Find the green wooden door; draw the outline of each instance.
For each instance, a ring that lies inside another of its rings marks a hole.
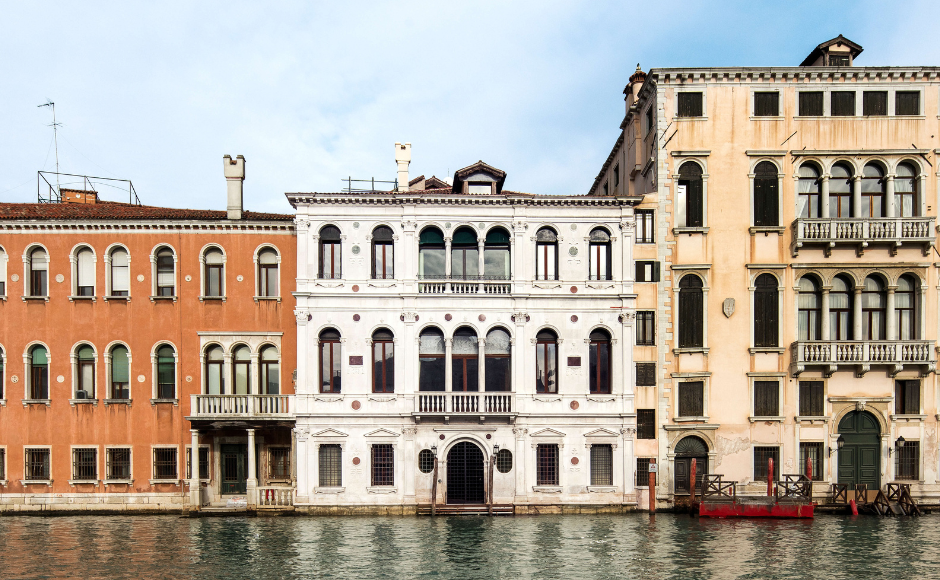
[[[223,444],[221,447],[221,470],[222,474],[221,483],[221,494],[227,495],[234,494],[245,494],[247,491],[247,471],[248,467],[247,454],[247,445],[241,444]]]
[[[880,425],[874,416],[867,412],[853,411],[846,415],[839,424],[839,434],[844,438],[844,444],[838,455],[838,483],[849,484],[849,489],[854,489],[855,484],[867,484],[869,489],[880,489]]]

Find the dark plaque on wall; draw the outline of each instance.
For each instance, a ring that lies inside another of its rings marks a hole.
[[[567,359],[567,363],[569,367],[581,367],[581,356],[568,356]]]
[[[363,364],[363,356],[350,356],[349,359],[349,365],[352,366],[362,366]]]

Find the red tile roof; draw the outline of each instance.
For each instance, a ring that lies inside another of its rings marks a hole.
[[[92,204],[72,203],[0,203],[0,220],[193,220],[206,221],[227,220],[227,212],[222,210],[202,210],[136,205],[124,203],[100,201]],[[295,217],[291,214],[281,214],[244,211],[242,219],[232,221],[292,221]]]

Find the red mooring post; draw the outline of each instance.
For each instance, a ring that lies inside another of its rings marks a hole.
[[[774,465],[773,458],[768,458],[768,464],[767,487],[767,497],[772,496],[773,487]]]
[[[691,501],[691,504],[694,504],[696,495],[696,471],[697,463],[695,458],[691,459],[690,474]]]
[[[649,472],[649,486],[648,490],[649,500],[649,510],[651,514],[655,514],[655,501],[656,471],[651,469]],[[656,464],[656,459],[654,458],[650,460],[650,465],[655,466]]]

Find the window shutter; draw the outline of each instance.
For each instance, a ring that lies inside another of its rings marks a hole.
[[[863,114],[867,116],[883,116],[887,115],[887,92],[881,91],[865,91],[863,94]]]
[[[111,282],[112,286],[112,291],[129,291],[129,267],[127,254],[122,251],[117,251],[112,254],[112,278]]]
[[[635,264],[635,281],[640,282],[645,282],[645,262],[637,261]]]
[[[652,282],[660,282],[660,262],[656,261],[653,264],[653,271]]]
[[[78,276],[78,286],[94,286],[94,264],[92,251],[84,250],[79,252],[77,264]]]
[[[772,177],[756,177],[754,182],[755,210],[755,226],[775,226],[779,225],[778,216],[778,181],[776,176]]]
[[[799,116],[823,116],[823,92],[799,92]]]
[[[129,366],[127,352],[126,348],[120,347],[112,349],[111,368],[113,382],[125,383],[129,382]]]
[[[831,101],[832,109],[831,114],[834,116],[855,116],[855,92],[847,91],[834,91],[831,94],[832,103]]]
[[[701,178],[684,182],[687,186],[686,191],[686,225],[689,227],[703,227],[703,183]]]
[[[895,115],[920,115],[919,99],[920,93],[917,91],[898,91],[896,94],[896,100]]]
[[[679,295],[679,329],[680,333],[679,344],[680,348],[694,348],[703,346],[702,300],[703,296],[701,289],[682,289]]]
[[[650,362],[636,362],[636,386],[656,386],[656,363]]]

